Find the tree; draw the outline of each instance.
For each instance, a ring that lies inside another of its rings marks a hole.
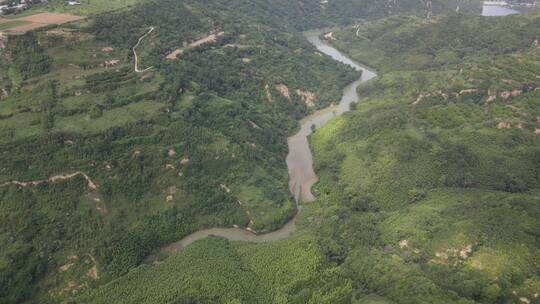
[[[93,106],[90,112],[90,118],[95,119],[101,117],[103,114],[103,106],[99,105],[101,104],[97,104]]]

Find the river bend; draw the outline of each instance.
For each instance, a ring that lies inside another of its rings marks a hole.
[[[312,132],[312,124],[319,128],[325,124],[332,118],[340,115],[349,110],[351,103],[357,102],[359,98],[356,90],[359,85],[377,76],[375,72],[355,62],[319,38],[323,31],[304,32],[306,39],[316,47],[320,52],[325,54],[337,61],[348,65],[362,72],[362,77],[344,88],[342,97],[339,103],[315,112],[300,121],[300,130],[288,139],[289,153],[286,160],[290,179],[289,184],[290,191],[298,202],[310,202],[315,200],[310,188],[318,179],[313,168],[313,159],[308,140]],[[296,231],[296,222],[297,214],[279,230],[263,234],[255,234],[244,229],[236,228],[214,228],[201,230],[191,234],[178,241],[161,248],[160,253],[169,254],[179,251],[195,241],[211,236],[220,236],[232,241],[265,242],[278,240],[287,238]],[[301,207],[298,206],[298,213]]]

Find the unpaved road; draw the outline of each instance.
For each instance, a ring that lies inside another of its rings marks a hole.
[[[134,67],[135,72],[140,73],[150,70],[153,67],[149,67],[143,70],[140,70],[138,67],[138,56],[136,50],[136,49],[144,38],[150,34],[154,31],[155,27],[151,26],[148,32],[144,34],[144,35],[140,37],[137,43],[132,49],[134,56],[135,60]]]
[[[52,176],[47,179],[30,181],[23,182],[19,181],[15,181],[7,182],[1,185],[0,186],[5,186],[15,184],[24,187],[32,186],[36,186],[46,182],[55,182],[70,179],[80,175],[84,177],[87,183],[87,185],[90,189],[95,190],[99,187],[83,172],[78,171],[70,174],[58,175]]]
[[[226,33],[222,31],[215,34],[211,34],[207,36],[192,42],[189,44],[189,48],[195,48],[208,43],[212,43],[216,42],[218,37],[221,37]],[[178,55],[180,55],[186,50],[183,48],[178,48],[166,56],[167,59],[172,60],[176,60]]]

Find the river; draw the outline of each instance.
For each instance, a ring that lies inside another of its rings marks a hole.
[[[301,127],[299,132],[288,138],[289,153],[286,160],[289,172],[289,187],[291,192],[299,200],[305,202],[310,202],[314,200],[314,196],[311,192],[311,187],[318,179],[313,168],[313,161],[308,139],[312,132],[312,124],[318,128],[322,126],[335,116],[340,115],[349,110],[350,104],[358,101],[358,96],[356,90],[359,84],[376,77],[376,73],[355,62],[319,38],[321,31],[310,31],[304,33],[305,37],[321,52],[329,56],[335,60],[348,65],[359,71],[362,71],[362,77],[344,88],[342,98],[338,104],[318,111],[302,119],[300,123]]]
[[[519,14],[520,12],[516,10],[509,7],[502,6],[496,5],[488,5],[484,4],[482,8],[482,16],[503,16],[515,14]]]
[[[532,9],[538,8],[538,5],[512,5],[504,1],[483,1],[482,11],[481,16],[491,16],[495,17],[498,16],[504,16],[518,14],[525,12]]]
[[[308,139],[312,132],[312,124],[318,128],[327,123],[331,118],[340,115],[349,110],[350,104],[360,100],[356,91],[359,84],[376,77],[375,72],[355,62],[319,38],[322,31],[308,31],[304,33],[307,40],[313,44],[320,52],[325,54],[337,61],[348,65],[362,72],[362,77],[344,88],[342,98],[338,104],[315,112],[301,120],[299,132],[288,138],[289,153],[286,160],[290,179],[289,184],[291,192],[298,202],[310,202],[314,200],[311,188],[318,178],[313,169],[313,160]],[[265,242],[278,240],[287,238],[296,231],[296,219],[301,209],[299,204],[297,214],[279,230],[263,234],[255,234],[242,228],[214,228],[201,230],[191,234],[178,241],[161,248],[159,252],[167,255],[181,250],[195,241],[211,236],[220,236],[232,241]],[[153,256],[148,259],[153,260]]]

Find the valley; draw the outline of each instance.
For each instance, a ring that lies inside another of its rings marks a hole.
[[[251,231],[238,228],[214,228],[198,231],[185,237],[181,240],[163,247],[155,254],[148,259],[151,261],[168,256],[183,249],[192,243],[210,236],[222,237],[231,241],[260,242],[275,241],[288,238],[296,231],[295,223],[301,209],[301,204],[313,202],[315,198],[311,192],[311,188],[317,179],[313,166],[313,162],[308,139],[314,130],[313,125],[319,128],[323,126],[331,119],[348,111],[351,104],[359,101],[356,90],[359,85],[376,77],[374,72],[352,61],[336,49],[319,39],[323,31],[313,31],[305,33],[306,38],[322,53],[337,61],[348,65],[362,72],[361,78],[348,85],[344,89],[339,103],[317,111],[302,119],[300,123],[300,131],[288,138],[289,152],[286,159],[289,173],[289,189],[296,202],[297,214],[276,231],[260,234],[255,234]]]
[[[221,1],[163,0],[101,4],[91,1],[70,8],[57,1],[34,9],[84,15],[88,18],[7,36],[0,51],[0,303],[531,303],[539,301],[539,157],[540,19],[537,10],[506,17],[481,17],[482,6],[476,1],[372,1],[340,0],[335,2],[243,0]]]

